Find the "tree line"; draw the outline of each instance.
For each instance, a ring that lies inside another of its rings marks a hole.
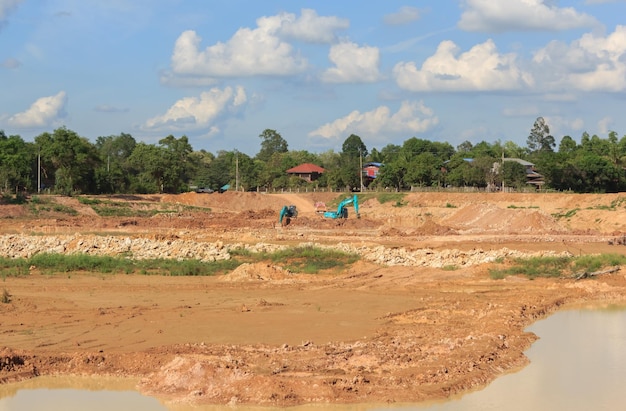
[[[626,191],[626,136],[620,137],[612,130],[606,138],[583,133],[578,144],[571,136],[562,136],[558,146],[544,119],[539,116],[530,131],[524,148],[510,141],[489,143],[484,141],[475,144],[466,141],[455,147],[446,142],[431,141],[414,137],[407,139],[401,145],[389,144],[379,149],[368,149],[359,136],[352,134],[344,141],[340,152],[329,150],[318,154],[303,150],[289,150],[287,141],[275,130],[267,129],[260,134],[260,151],[252,157],[236,150],[211,152],[193,149],[186,136],[177,137],[170,135],[153,144],[137,141],[128,133],[98,137],[94,143],[64,127],[38,135],[33,142],[26,142],[18,135],[7,135],[0,129],[0,190],[7,195],[42,191],[66,195],[81,194],[125,194],[180,193],[196,187],[220,188],[228,184],[240,190],[311,189],[352,189],[360,187],[362,182],[361,167],[365,162],[383,163],[376,180],[366,181],[368,189],[381,188],[404,190],[414,187],[500,187],[504,181],[506,186],[520,189],[528,186],[525,167],[516,162],[501,162],[502,157],[522,159],[535,164],[535,170],[544,176],[544,189],[580,192],[611,192]],[[326,170],[318,180],[311,182],[287,174],[286,170],[304,163],[314,163]]]

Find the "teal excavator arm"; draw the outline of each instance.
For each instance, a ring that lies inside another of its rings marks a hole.
[[[279,214],[279,223],[283,224],[282,223],[285,217],[289,218],[293,218],[297,217],[298,213],[297,209],[295,205],[294,205],[285,206],[287,205],[283,206]],[[289,223],[289,220],[287,220],[287,223]]]
[[[351,204],[353,205],[357,218],[360,218],[359,212],[358,199],[357,195],[347,198],[340,202],[338,206],[337,211],[329,211],[324,213],[324,217],[336,219],[337,218],[348,218],[347,206]]]

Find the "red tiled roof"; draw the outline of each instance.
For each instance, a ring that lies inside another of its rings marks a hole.
[[[303,164],[302,164],[287,170],[286,172],[289,173],[299,174],[314,173],[322,173],[326,171],[323,168],[311,163],[305,163]]]

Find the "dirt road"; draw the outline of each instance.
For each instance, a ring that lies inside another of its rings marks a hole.
[[[97,217],[72,199],[62,199],[64,205],[80,211],[74,216],[50,212],[31,215],[18,206],[0,204],[0,234],[29,238],[73,235],[89,238],[111,236],[171,242],[182,240],[203,244],[230,243],[293,245],[311,243],[408,254],[414,263],[388,265],[363,258],[345,271],[311,275],[287,273],[280,265],[252,264],[217,277],[181,277],[74,273],[46,275],[33,266],[28,276],[5,276],[0,287],[11,294],[10,302],[0,305],[0,381],[7,382],[49,374],[115,375],[141,377],[140,390],[168,401],[222,404],[292,405],[305,403],[408,402],[439,398],[484,385],[507,370],[526,364],[523,352],[536,338],[523,329],[535,320],[566,306],[622,303],[626,302],[626,273],[620,271],[589,280],[557,279],[528,280],[517,276],[492,281],[487,270],[495,263],[459,258],[468,254],[549,252],[574,254],[601,253],[626,254],[626,247],[608,243],[626,233],[626,195],[505,194],[410,194],[399,203],[380,204],[375,198],[360,204],[361,219],[326,220],[315,213],[312,204],[317,201],[333,202],[335,193],[276,194],[222,193],[106,199],[144,209],[169,207],[170,212],[147,217]],[[284,228],[277,224],[278,209],[288,203],[297,205],[301,215]],[[419,261],[410,253],[437,256]]]

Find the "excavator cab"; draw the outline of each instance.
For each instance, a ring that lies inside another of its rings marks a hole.
[[[358,198],[356,194],[352,196],[347,198],[340,202],[338,206],[337,211],[327,211],[323,214],[325,218],[340,219],[348,219],[348,205],[352,204],[357,218],[360,218],[359,211]]]
[[[297,209],[295,205],[290,205],[288,206],[284,205],[280,212],[279,219],[279,223],[281,223],[281,225],[287,225],[289,222],[291,218],[293,218],[297,217],[298,213]],[[285,222],[285,224],[283,224],[283,219]]]

